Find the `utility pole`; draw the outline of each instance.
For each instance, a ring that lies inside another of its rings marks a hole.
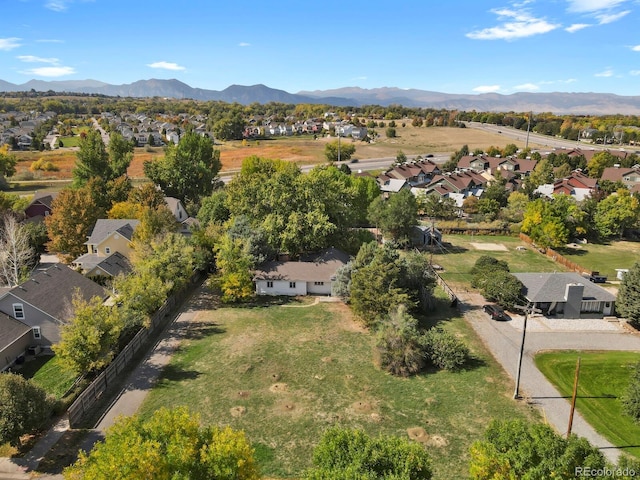
[[[541,311],[533,307],[533,305],[528,304],[525,306],[515,306],[519,309],[524,310],[524,321],[521,344],[518,361],[515,387],[513,399],[520,399],[519,389],[520,383],[522,362],[524,353],[524,349],[528,316],[535,312],[539,312]]]
[[[577,396],[577,392],[578,386],[581,357],[578,357],[576,365],[574,380],[574,384],[573,391],[571,408],[570,413],[567,434],[567,440],[571,434],[574,414]]]
[[[529,116],[528,123],[526,140],[525,147],[525,151],[528,147],[530,130],[531,123],[532,111],[531,111]]]
[[[338,136],[338,162],[342,161],[341,160],[340,142],[340,137],[341,137],[340,133],[339,128],[336,128],[336,132]]]

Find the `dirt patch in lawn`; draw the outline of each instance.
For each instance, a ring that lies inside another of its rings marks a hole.
[[[275,383],[270,386],[269,389],[271,392],[276,393],[287,392],[288,390],[288,385],[285,383]]]
[[[478,250],[493,251],[508,251],[508,249],[505,245],[496,243],[471,243],[471,244],[474,248]]]

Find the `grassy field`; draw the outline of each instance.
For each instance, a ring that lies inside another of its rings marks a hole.
[[[549,258],[538,253],[529,247],[524,250],[517,250],[517,247],[526,247],[526,243],[522,242],[518,237],[479,235],[475,236],[467,235],[444,235],[442,241],[446,243],[441,249],[434,251],[433,262],[442,266],[445,270],[441,274],[444,279],[453,286],[468,284],[471,280],[470,270],[478,259],[485,254],[507,262],[511,272],[545,272],[564,271],[564,267],[554,262]],[[479,249],[472,244],[494,244],[503,246],[507,250],[485,250]]]
[[[556,386],[563,396],[571,397],[572,393],[577,356],[581,356],[581,364],[576,408],[593,427],[615,445],[622,448],[626,452],[640,458],[640,426],[623,414],[620,398],[626,391],[632,370],[631,366],[640,361],[640,355],[636,352],[587,352],[563,351],[538,354],[535,359],[537,366],[548,379]]]
[[[361,158],[395,157],[401,149],[406,155],[445,152],[452,152],[467,144],[471,150],[478,148],[486,149],[491,146],[503,147],[513,141],[496,134],[479,130],[444,127],[431,128],[411,126],[410,120],[406,120],[407,126],[402,128],[400,121],[396,121],[397,137],[392,139],[384,138],[384,129],[377,129],[382,136],[374,143],[357,142],[354,157]],[[221,151],[222,171],[231,171],[239,168],[243,159],[252,155],[284,160],[304,164],[313,164],[325,162],[324,152],[325,144],[337,139],[321,137],[314,141],[312,136],[304,135],[289,137],[274,137],[264,140],[255,140],[246,142],[236,141],[225,142],[215,147]],[[76,159],[75,148],[69,148],[79,137],[62,137],[65,148],[43,152],[15,152],[19,160],[17,168],[19,174],[26,174],[32,162],[42,158],[52,161],[58,168],[58,172],[42,172],[43,178],[52,179],[63,179],[71,177],[71,171]],[[136,148],[133,161],[128,172],[131,177],[138,178],[143,176],[142,166],[144,161],[163,155],[163,149],[159,147],[151,148]],[[524,147],[524,142],[514,141],[520,147]]]
[[[381,433],[408,436],[407,428],[423,428],[427,435],[421,438],[432,453],[437,479],[462,478],[468,475],[468,450],[471,443],[482,435],[490,418],[533,418],[537,415],[527,407],[513,402],[505,376],[462,318],[450,316],[458,312],[445,306],[430,320],[440,322],[464,339],[471,347],[474,357],[469,369],[457,373],[431,372],[409,379],[395,378],[378,370],[372,363],[373,336],[354,322],[349,309],[341,304],[321,304],[312,305],[221,308],[199,313],[193,330],[142,407],[142,416],[148,416],[159,407],[184,405],[200,415],[205,424],[229,425],[245,431],[256,450],[256,455],[265,476],[286,478],[295,477],[310,465],[313,447],[325,429],[333,425],[364,429],[373,435]]]
[[[620,241],[613,241],[606,244],[581,244],[576,248],[566,248],[558,251],[559,253],[588,270],[598,271],[603,275],[607,276],[609,280],[616,280],[616,268],[630,268],[636,262],[640,260],[640,242]]]

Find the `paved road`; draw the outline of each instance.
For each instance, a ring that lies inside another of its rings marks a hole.
[[[562,435],[567,432],[570,409],[570,399],[564,398],[536,367],[533,358],[538,351],[571,349],[584,350],[615,350],[640,351],[640,335],[622,331],[541,331],[527,331],[521,374],[520,393],[541,409],[546,420]],[[479,306],[485,302],[481,295],[468,293],[460,294],[460,305],[465,317],[497,360],[512,378],[516,377],[517,363],[522,337],[522,323],[517,321],[507,322],[490,321]],[[572,432],[587,439],[596,446],[613,462],[617,462],[620,451],[600,435],[577,412],[574,416]],[[603,324],[603,328],[608,328],[608,324]]]

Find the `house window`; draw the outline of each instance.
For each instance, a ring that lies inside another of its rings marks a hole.
[[[273,281],[267,281],[267,288],[273,288]]]
[[[25,318],[23,304],[13,304],[13,306],[14,318],[20,320]]]
[[[324,284],[324,282],[320,281],[316,281],[315,280],[314,285],[319,286],[325,285]]]
[[[40,340],[41,338],[41,330],[39,326],[33,326],[32,329],[33,338],[36,340]]]
[[[105,252],[106,254],[110,254],[111,252],[110,247],[105,247]]]
[[[290,282],[289,284],[289,288],[296,288],[296,282]]]

